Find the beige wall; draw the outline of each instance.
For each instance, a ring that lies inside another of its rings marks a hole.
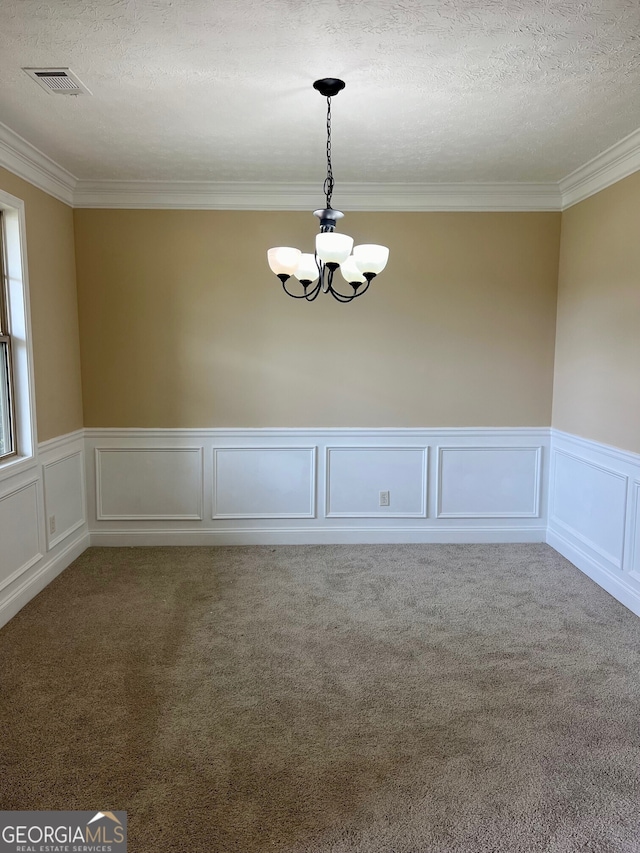
[[[390,265],[364,298],[346,306],[322,296],[313,304],[288,299],[266,265],[266,248],[287,243],[312,250],[317,221],[308,213],[185,211],[75,210],[75,222],[85,427],[315,427],[544,426],[550,424],[560,215],[551,213],[350,213],[341,228],[360,242],[385,242],[391,249]]]
[[[265,265],[265,248],[284,242],[312,249],[316,220],[304,213],[72,210],[4,169],[0,169],[0,188],[25,200],[35,368],[38,435],[40,442],[83,426],[75,274],[77,260],[85,426],[536,426],[550,423],[558,259],[560,252],[553,402],[554,427],[640,453],[640,240],[640,172],[563,212],[560,242],[560,215],[551,213],[349,214],[342,229],[361,241],[385,241],[392,250],[388,268],[362,300],[344,307],[325,297],[310,304],[287,299]]]
[[[82,427],[82,410],[77,302],[75,276],[73,217],[71,208],[0,167],[0,189],[25,201],[27,247],[33,346],[38,440],[43,441]]]
[[[562,222],[553,418],[554,427],[578,435],[640,453],[640,171],[563,212]]]

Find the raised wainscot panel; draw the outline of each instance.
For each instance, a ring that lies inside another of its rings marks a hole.
[[[427,464],[428,452],[426,447],[378,447],[372,448],[328,447],[326,453],[327,488],[326,493],[326,517],[427,517]],[[389,492],[389,506],[380,506],[380,492]]]
[[[632,497],[630,518],[631,524],[631,535],[629,561],[629,570],[631,577],[636,583],[640,583],[640,481],[633,480],[632,485]]]
[[[557,449],[554,453],[551,488],[551,521],[607,560],[618,570],[622,567],[628,477],[624,475]]]
[[[539,516],[540,495],[541,447],[468,447],[440,446],[438,450],[438,477],[437,518],[522,518]]]
[[[33,481],[0,497],[0,591],[14,581],[42,558],[39,541],[38,500],[37,482]]]
[[[47,538],[47,548],[50,550],[85,523],[84,475],[83,454],[81,450],[67,456],[43,465],[43,475],[45,510],[45,526]],[[52,531],[50,524],[52,518],[55,527]]]
[[[315,518],[315,493],[316,447],[286,447],[214,448],[213,512],[213,519],[232,518]]]
[[[97,520],[201,520],[203,499],[203,447],[182,448],[95,448]]]

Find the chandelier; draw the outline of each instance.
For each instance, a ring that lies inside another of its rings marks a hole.
[[[368,244],[353,246],[353,239],[347,235],[335,232],[336,224],[345,214],[332,208],[331,203],[334,186],[331,153],[331,99],[346,87],[344,81],[333,78],[324,78],[314,82],[313,87],[327,98],[326,140],[327,174],[323,188],[326,199],[325,208],[314,211],[314,215],[320,220],[320,232],[316,237],[315,254],[304,253],[293,247],[279,247],[269,249],[267,255],[270,268],[281,281],[284,290],[290,297],[312,301],[321,293],[330,293],[338,302],[349,302],[365,293],[374,277],[384,270],[390,250],[382,245]],[[346,292],[334,286],[334,276],[339,267],[343,280],[352,288]],[[291,292],[287,284],[292,276],[299,282],[298,292]]]

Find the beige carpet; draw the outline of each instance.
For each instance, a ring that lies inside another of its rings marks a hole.
[[[640,851],[640,621],[545,545],[494,546],[352,546],[90,549],[0,632],[0,806],[4,809],[122,809],[128,811],[130,853],[312,853],[527,853],[531,851],[609,853]]]

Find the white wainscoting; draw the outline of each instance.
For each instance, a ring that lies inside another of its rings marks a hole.
[[[40,530],[41,524],[38,508],[38,478],[16,485],[13,489],[0,496],[0,542],[2,542],[2,566],[0,570],[0,592],[15,581],[30,568],[42,559]]]
[[[310,447],[238,447],[214,448],[213,475],[213,519],[249,519],[312,518],[316,517],[316,446]]]
[[[84,430],[40,444],[33,467],[0,478],[0,538],[3,544],[0,571],[0,625],[4,624],[89,545],[220,544],[273,544],[433,542],[547,542],[634,612],[640,615],[640,456],[543,427],[539,429],[377,430]],[[379,507],[379,491],[390,491],[389,507]]]
[[[84,454],[84,444],[81,448],[42,464],[44,492],[47,550],[51,550],[80,528],[86,525],[86,500]],[[55,530],[51,529],[48,521],[55,517]]]
[[[129,521],[152,520],[172,521],[177,520],[202,520],[203,464],[203,452],[201,447],[123,447],[95,448],[96,504],[96,520],[125,520]]]
[[[286,544],[394,542],[497,542],[544,541],[546,533],[546,479],[549,429],[326,429],[218,429],[203,430],[85,429],[87,458],[95,461],[87,470],[89,525],[93,545],[212,544]],[[466,481],[459,489],[455,486],[456,466],[452,464],[439,473],[427,461],[437,456],[439,448],[466,452]],[[379,491],[390,491],[389,507],[379,507]],[[189,462],[200,455],[202,466]],[[171,450],[177,453],[169,464]]]
[[[539,517],[540,507],[540,472],[542,447],[440,447],[438,449],[438,518],[514,518]]]
[[[327,447],[325,467],[327,480],[325,513],[326,517],[356,518],[425,518],[427,514],[428,474],[428,447],[394,447]],[[380,506],[380,494],[383,490],[389,492],[390,497],[389,506]]]
[[[84,434],[81,430],[38,445],[33,465],[17,474],[0,479],[0,539],[2,543],[0,571],[0,626],[4,624],[89,546],[86,502],[84,452]]]
[[[551,463],[549,485],[549,518],[547,542],[635,613],[640,615],[640,456],[558,431],[552,430]]]
[[[640,480],[633,480],[631,487],[632,493],[630,517],[629,558],[629,573],[632,581],[640,584]]]

